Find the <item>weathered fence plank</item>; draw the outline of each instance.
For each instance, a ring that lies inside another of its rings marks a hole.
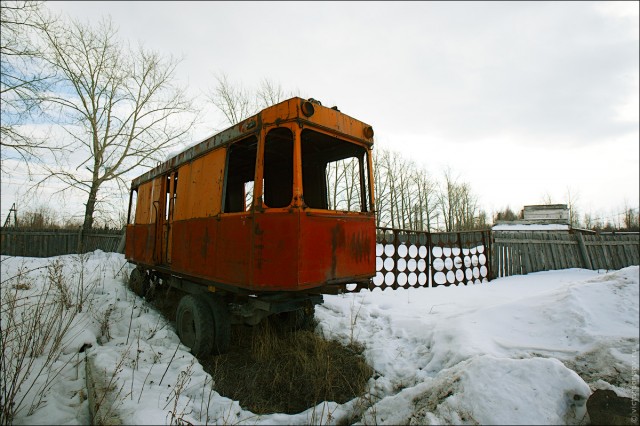
[[[579,231],[567,232],[563,231],[553,232],[546,231],[542,232],[494,231],[493,234],[496,253],[495,260],[499,266],[496,270],[494,277],[500,277],[554,269],[578,268],[595,269],[620,269],[627,266],[640,264],[640,241],[638,233],[613,234],[584,234]]]
[[[123,233],[121,230],[94,230],[81,234],[78,230],[70,229],[38,229],[34,230],[22,228],[1,228],[0,233],[0,254],[14,256],[37,257],[47,257],[70,254],[90,252],[98,249],[107,252],[123,252],[119,246]]]

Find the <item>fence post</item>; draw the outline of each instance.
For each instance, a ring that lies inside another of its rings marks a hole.
[[[82,251],[83,245],[83,229],[82,225],[79,229],[78,235],[77,252],[78,254],[82,254],[84,252]]]
[[[434,278],[433,255],[433,248],[432,235],[430,231],[427,234],[427,243],[426,241],[428,251],[429,269],[429,276],[426,285],[427,288],[434,287]],[[416,271],[418,270],[416,264]]]
[[[586,246],[583,239],[582,234],[579,230],[575,234],[578,244],[582,258],[583,264],[586,269],[590,269],[592,270],[593,268]]]
[[[398,275],[397,271],[398,271],[397,267],[399,258],[398,249],[400,242],[398,235],[400,231],[394,228],[393,233],[393,240],[394,252],[392,256],[393,263],[394,267],[393,276],[394,274],[394,281],[391,287],[395,291],[399,286],[397,281]]]

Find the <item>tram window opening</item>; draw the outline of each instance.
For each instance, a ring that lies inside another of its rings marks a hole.
[[[177,171],[173,173],[173,184],[171,188],[172,193],[170,194],[169,217],[173,220],[175,216],[175,212],[177,196],[178,180],[178,173]]]
[[[322,209],[358,212],[366,212],[369,198],[367,156],[366,149],[361,146],[321,133],[306,129],[302,133],[302,159],[303,193],[305,203],[308,207]]]
[[[250,210],[253,199],[254,189],[255,183],[252,179],[252,181],[244,183],[244,200],[245,198],[244,210],[246,211]]]
[[[169,175],[167,176],[166,177],[166,181],[165,185],[166,189],[165,200],[165,220],[169,220],[170,203],[171,199],[170,188],[171,179]]]
[[[130,224],[135,224],[136,210],[138,199],[138,188],[133,188],[130,194],[130,198],[129,213],[127,223]]]
[[[236,212],[242,212],[250,208],[253,198],[253,184],[255,177],[255,170],[257,150],[257,138],[253,136],[234,143],[229,148],[225,183],[223,212],[227,213]]]
[[[280,208],[286,207],[290,205],[293,194],[293,134],[289,128],[277,128],[272,130],[267,134],[265,139],[263,193],[265,207]]]

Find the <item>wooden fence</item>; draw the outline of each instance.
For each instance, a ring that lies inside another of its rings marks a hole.
[[[387,228],[377,228],[376,267],[377,272],[368,288],[372,289],[377,287],[382,289],[389,288],[431,287],[463,284],[467,285],[489,281],[491,274],[490,266],[491,248],[491,231],[444,232],[438,233]]]
[[[541,271],[571,268],[602,269],[613,270],[640,263],[640,242],[638,233],[590,233],[573,230],[571,231],[494,231],[486,243],[487,265],[490,279]],[[39,257],[48,257],[67,254],[91,252],[98,249],[108,252],[124,252],[124,232],[119,230],[95,230],[83,234],[80,230],[56,229],[33,230],[29,229],[3,227],[0,231],[0,254],[16,256]],[[451,273],[456,273],[466,265],[456,266],[455,262]],[[437,265],[424,265],[437,268],[440,263],[447,264],[445,259]],[[403,254],[394,252],[394,258]],[[409,275],[408,283],[413,284]],[[462,278],[453,282],[463,282]],[[429,263],[433,260],[429,254]],[[451,275],[447,269],[443,272]]]
[[[98,249],[107,252],[124,252],[123,230],[94,230],[84,233],[80,230],[66,229],[32,229],[3,227],[0,231],[0,254],[4,255],[34,257],[47,257],[70,254],[91,252]]]
[[[640,242],[638,233],[595,233],[573,230],[571,231],[494,231],[492,266],[493,278],[524,274],[541,271],[571,268],[601,269],[612,270],[640,264]]]

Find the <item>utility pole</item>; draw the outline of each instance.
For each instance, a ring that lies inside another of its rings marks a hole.
[[[10,221],[11,217],[11,213],[13,212],[14,222],[14,226],[17,226],[17,211],[15,203],[13,203],[11,207],[7,217],[3,226],[3,227],[7,227]]]

